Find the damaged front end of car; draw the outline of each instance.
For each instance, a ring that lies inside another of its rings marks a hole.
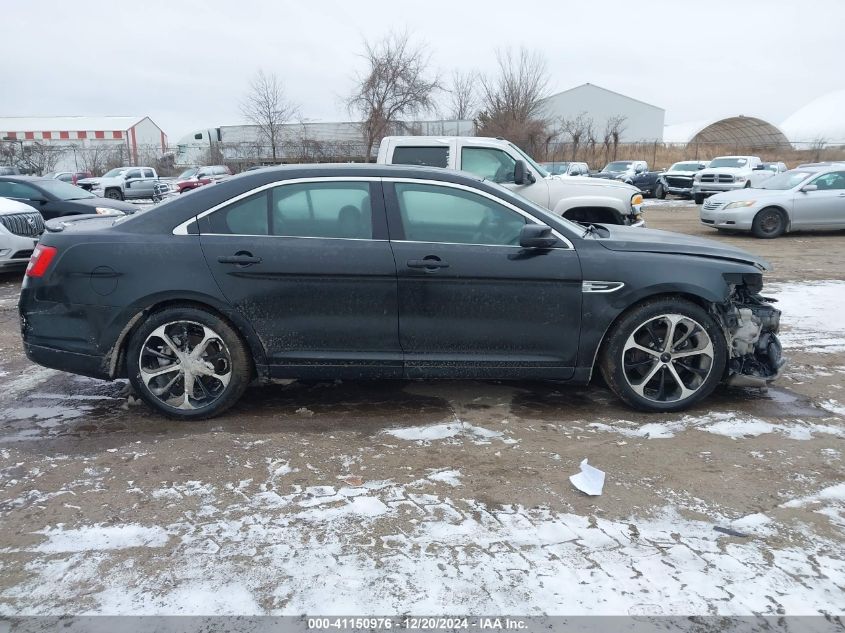
[[[775,300],[761,296],[762,286],[762,274],[746,274],[724,275],[731,290],[728,300],[716,308],[723,327],[728,345],[728,360],[725,383],[731,386],[763,388],[778,378],[785,363],[782,353],[782,347],[777,335],[779,327],[781,312],[770,304]]]

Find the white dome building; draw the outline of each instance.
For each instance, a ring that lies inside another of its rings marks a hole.
[[[845,88],[829,93],[812,101],[795,112],[780,125],[780,129],[784,132],[793,144],[804,143],[824,142],[828,144],[845,144]]]

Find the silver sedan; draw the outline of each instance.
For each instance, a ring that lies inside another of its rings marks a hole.
[[[723,231],[751,231],[757,238],[775,238],[786,232],[800,230],[822,230],[845,229],[845,165],[840,165],[803,167],[781,173],[763,182],[759,188],[738,190],[714,195],[705,201],[700,210],[700,219],[703,224]]]

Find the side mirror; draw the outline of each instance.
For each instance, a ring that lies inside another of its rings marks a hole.
[[[558,239],[552,235],[552,230],[549,226],[537,224],[526,224],[520,231],[519,245],[524,248],[537,248],[544,249],[553,247],[558,243]]]
[[[805,193],[814,191],[818,190],[818,186],[814,184],[807,184],[801,188],[801,191]]]
[[[516,160],[514,167],[514,183],[518,185],[526,184],[527,180],[526,175],[526,166],[523,160]]]

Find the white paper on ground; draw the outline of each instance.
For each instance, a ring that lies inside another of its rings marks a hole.
[[[581,472],[569,477],[571,482],[576,488],[589,495],[596,496],[601,495],[605,478],[604,472],[588,464],[588,460],[586,457],[580,464]]]

